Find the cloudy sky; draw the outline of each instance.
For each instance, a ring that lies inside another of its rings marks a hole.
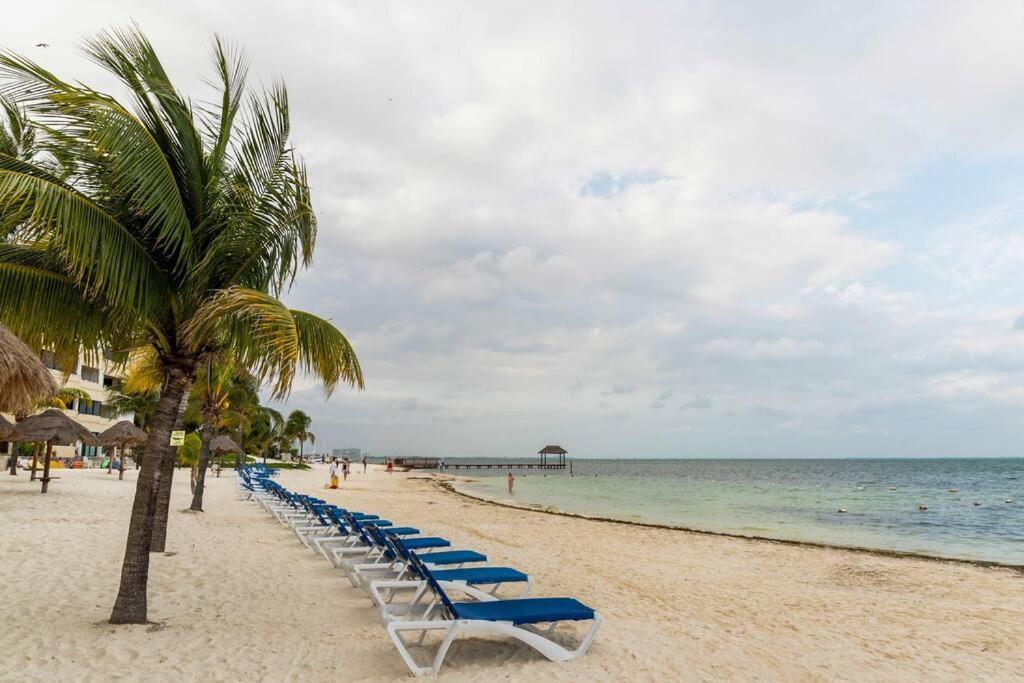
[[[36,2],[5,9],[0,45],[30,54],[66,77],[105,83],[75,51],[79,38],[134,18],[146,30],[183,87],[204,98],[210,36],[217,31],[246,49],[258,79],[284,78],[290,90],[295,145],[308,162],[321,226],[316,261],[289,296],[292,304],[332,318],[354,341],[366,372],[366,392],[339,391],[326,401],[314,383],[300,382],[286,406],[310,412],[320,445],[410,455],[509,456],[530,454],[546,443],[562,443],[575,457],[779,457],[1021,455],[1024,450],[1024,167],[1024,5],[974,1],[941,3],[375,2],[174,2]]]

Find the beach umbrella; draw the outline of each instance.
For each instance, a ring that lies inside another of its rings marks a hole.
[[[42,494],[48,490],[50,462],[53,444],[70,445],[79,440],[88,445],[99,445],[97,438],[84,427],[67,416],[62,410],[50,409],[40,414],[32,416],[17,424],[13,437],[20,441],[28,441],[45,442],[47,446],[44,464],[44,474],[42,480]],[[33,472],[35,469],[35,454],[33,460]]]
[[[209,448],[211,452],[220,455],[227,453],[232,453],[236,455],[236,460],[242,453],[241,447],[226,435],[222,434],[215,437],[211,440]],[[220,477],[219,463],[218,461],[217,477]]]
[[[238,455],[242,453],[242,448],[226,435],[218,435],[211,440],[209,448],[211,452],[218,454],[231,453]]]
[[[53,397],[57,392],[58,388],[54,377],[33,351],[7,328],[0,323],[0,412],[13,413],[23,413],[31,411],[35,402]]]
[[[147,433],[137,427],[130,421],[125,420],[117,423],[99,435],[98,440],[101,446],[115,448],[115,455],[120,449],[119,472],[119,480],[123,480],[124,472],[124,448],[144,444],[148,438]],[[111,474],[113,458],[108,453],[108,474]]]

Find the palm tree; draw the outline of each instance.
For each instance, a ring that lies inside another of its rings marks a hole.
[[[315,434],[309,431],[312,423],[312,419],[307,414],[300,410],[294,410],[287,417],[284,428],[284,433],[288,440],[289,444],[297,440],[300,442],[299,453],[299,460],[303,463],[304,455],[304,443],[308,440],[311,444],[315,444]]]
[[[258,405],[254,407],[249,429],[243,438],[242,448],[246,451],[252,450],[257,456],[262,456],[264,464],[266,464],[268,452],[273,449],[283,429],[284,421],[280,413],[268,407]]]
[[[79,402],[79,404],[87,407],[91,405],[93,399],[86,391],[72,387],[63,386],[58,391],[56,395],[48,399],[45,399],[36,403],[34,407],[41,409],[52,407],[67,411],[72,409],[76,398]]]
[[[127,102],[60,78],[23,56],[0,52],[0,89],[35,122],[35,154],[28,160],[0,153],[0,316],[29,345],[65,354],[114,349],[123,354],[146,346],[155,354],[162,381],[134,499],[118,594],[111,615],[111,623],[146,623],[149,552],[163,547],[153,543],[158,510],[168,510],[175,457],[169,434],[181,424],[184,405],[197,369],[212,355],[228,351],[261,382],[268,382],[273,398],[286,398],[296,373],[306,371],[320,378],[328,395],[339,383],[362,387],[362,373],[354,351],[339,329],[312,314],[287,308],[278,298],[311,259],[317,231],[305,169],[289,145],[288,99],[281,83],[246,97],[246,59],[216,39],[213,48],[218,94],[213,104],[191,102],[174,87],[148,39],[135,27],[103,33],[85,43],[85,55],[120,80],[130,96]]]
[[[259,404],[258,383],[235,359],[224,353],[216,357],[207,358],[203,371],[193,386],[189,410],[201,416],[202,428],[202,446],[199,457],[197,478],[190,510],[202,511],[206,469],[209,465],[210,452],[209,445],[213,437],[221,430],[228,427],[240,427],[249,423],[249,413]],[[245,459],[237,458],[236,463],[243,463]]]

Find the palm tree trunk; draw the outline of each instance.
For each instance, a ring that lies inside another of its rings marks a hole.
[[[241,427],[239,427],[237,437],[241,452],[240,454],[236,454],[235,468],[236,472],[242,470],[247,463],[247,458],[243,442],[243,431]]]
[[[156,507],[150,552],[164,552],[166,545],[166,537],[171,493],[175,468],[177,461],[177,449],[171,449],[168,457],[163,458],[162,465],[162,475],[156,501]],[[173,429],[180,429],[183,419],[187,403],[187,395],[182,397],[174,423]]]
[[[201,447],[198,464],[198,475],[195,489],[190,509],[194,511],[203,511],[203,498],[206,472],[209,466],[210,452],[209,444],[212,439],[215,426],[215,419],[212,413],[204,413],[204,423],[202,433],[202,438]]]
[[[170,368],[166,371],[167,382],[156,407],[147,442],[146,453],[138,479],[129,527],[118,593],[110,620],[113,624],[131,623],[138,624],[147,623],[147,599],[149,556],[153,533],[157,499],[164,471],[164,461],[174,462],[176,451],[170,444],[170,434],[179,418],[181,406],[191,383],[191,377],[182,368]]]

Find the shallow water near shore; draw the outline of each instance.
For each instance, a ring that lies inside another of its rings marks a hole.
[[[492,499],[610,518],[681,526],[701,530],[808,542],[917,553],[931,556],[1024,565],[1024,459],[957,458],[953,459],[733,460],[574,460],[572,477],[567,471],[512,470],[516,480],[513,496],[506,491],[506,470],[458,470],[450,472],[476,479],[459,487]]]

